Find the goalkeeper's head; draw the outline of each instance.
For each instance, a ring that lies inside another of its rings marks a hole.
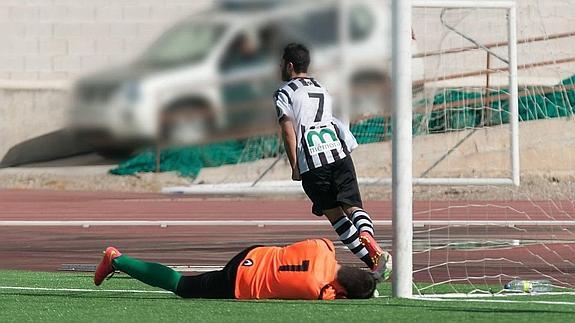
[[[288,81],[293,78],[297,76],[304,76],[307,74],[308,68],[310,64],[310,56],[309,51],[304,45],[297,43],[289,43],[284,49],[280,66],[281,70],[281,76],[283,81]]]
[[[335,288],[338,289],[338,295],[350,299],[367,299],[373,297],[375,289],[376,289],[377,281],[376,277],[370,272],[362,269],[348,266],[341,266],[337,272],[336,281],[339,285]]]

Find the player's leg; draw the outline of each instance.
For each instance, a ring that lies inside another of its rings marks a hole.
[[[146,284],[174,292],[177,295],[184,298],[211,298],[215,299],[228,298],[233,298],[233,294],[229,293],[228,283],[226,274],[223,270],[208,272],[194,276],[185,276],[168,267],[158,263],[146,262],[123,255],[113,260],[114,268],[121,271]]]
[[[347,205],[343,205],[342,208],[359,232],[359,238],[361,242],[366,248],[368,251],[370,256],[374,263],[374,269],[382,272],[385,280],[390,273],[386,272],[391,262],[391,256],[385,251],[381,247],[375,238],[373,227],[373,223],[369,215],[366,211],[359,207]]]
[[[367,249],[374,264],[372,268],[382,272],[385,279],[389,274],[387,268],[391,261],[391,256],[381,248],[375,239],[373,224],[371,217],[363,208],[361,196],[352,157],[350,155],[342,160],[334,170],[334,182],[337,189],[337,200],[345,213],[350,219],[359,232],[359,238],[361,242]]]
[[[250,250],[259,246],[252,246],[239,253],[230,260],[222,270],[210,272],[195,276],[182,276],[175,293],[179,296],[185,298],[229,299],[235,298],[235,285],[237,270]]]
[[[245,250],[237,255],[225,266],[223,270],[204,273],[196,276],[184,276],[172,269],[159,263],[147,262],[121,254],[116,248],[110,247],[106,250],[103,258],[96,270],[94,281],[95,285],[100,285],[104,279],[110,275],[116,270],[123,272],[134,278],[146,284],[173,292],[177,295],[186,298],[212,298],[217,299],[234,298],[235,280],[238,265],[251,248]]]
[[[367,264],[371,269],[375,266],[367,250],[362,244],[359,239],[358,231],[349,219],[344,213],[337,198],[337,192],[333,178],[333,169],[339,167],[341,160],[334,163],[317,168],[301,174],[303,188],[305,192],[311,200],[313,204],[311,212],[318,216],[325,215],[333,226],[340,239],[348,248],[355,255]]]
[[[313,203],[312,209],[312,213],[318,216],[325,215],[328,219],[341,240],[353,254],[366,263],[368,267],[373,268],[374,264],[367,249],[363,246],[359,238],[358,232],[354,225],[344,213],[337,199],[337,193],[333,181],[333,168],[338,166],[340,161],[301,174],[303,189]]]
[[[371,218],[367,212],[360,207],[356,206],[351,206],[345,203],[342,207],[345,213],[351,220],[354,225],[359,231],[360,241],[365,245],[369,252],[372,258],[377,265],[379,257],[385,253],[383,249],[379,245],[375,239],[373,224]]]
[[[113,265],[114,269],[121,271],[138,280],[148,285],[149,285],[171,291],[175,293],[182,276],[180,273],[170,268],[159,263],[149,262],[144,261],[124,255],[121,255],[113,260]]]
[[[181,275],[181,274],[175,271],[170,268],[158,263],[147,262],[124,255],[113,247],[108,247],[104,253],[104,256],[97,268],[94,277],[94,283],[99,286],[104,279],[112,274],[116,270],[121,271],[149,285],[157,287],[174,292],[176,291]]]
[[[337,191],[337,195],[336,199],[346,215],[350,218],[355,227],[359,230],[360,234],[369,234],[373,237],[375,236],[374,231],[373,222],[369,214],[364,210],[358,183],[357,180],[354,165],[350,155],[344,159],[340,161],[333,171],[334,183]]]
[[[355,227],[361,232],[367,232],[374,236],[373,222],[370,215],[364,210],[354,165],[352,158],[349,156],[339,162],[333,171],[334,173],[334,182],[337,192],[337,200],[345,213],[352,221]]]
[[[371,217],[362,207],[354,206],[343,203],[342,208],[344,212],[350,219],[354,225],[360,233],[369,233],[373,237],[375,236],[373,224]]]
[[[330,222],[338,235],[340,240],[354,255],[360,259],[370,268],[375,268],[375,264],[366,247],[362,243],[360,239],[358,230],[344,213],[340,207],[324,210],[323,212]]]

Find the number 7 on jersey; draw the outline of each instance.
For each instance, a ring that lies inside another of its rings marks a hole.
[[[308,96],[311,98],[319,99],[318,109],[315,117],[314,122],[318,122],[322,120],[324,104],[324,94],[322,93],[308,93]]]

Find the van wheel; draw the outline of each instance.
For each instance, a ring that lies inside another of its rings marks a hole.
[[[94,151],[99,155],[107,159],[117,161],[121,161],[129,158],[133,156],[137,149],[130,147],[103,147],[94,146]]]
[[[215,128],[215,119],[213,114],[207,106],[185,105],[179,105],[168,109],[163,113],[161,121],[161,136],[162,142],[174,145],[191,144],[206,141],[213,132]]]

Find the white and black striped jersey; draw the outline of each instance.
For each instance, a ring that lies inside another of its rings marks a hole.
[[[347,127],[332,114],[332,98],[325,88],[312,78],[294,78],[288,82],[275,92],[274,99],[278,120],[287,117],[291,119],[294,125],[297,138],[297,158],[300,174],[319,167],[332,163],[349,155],[358,145],[356,140]]]

